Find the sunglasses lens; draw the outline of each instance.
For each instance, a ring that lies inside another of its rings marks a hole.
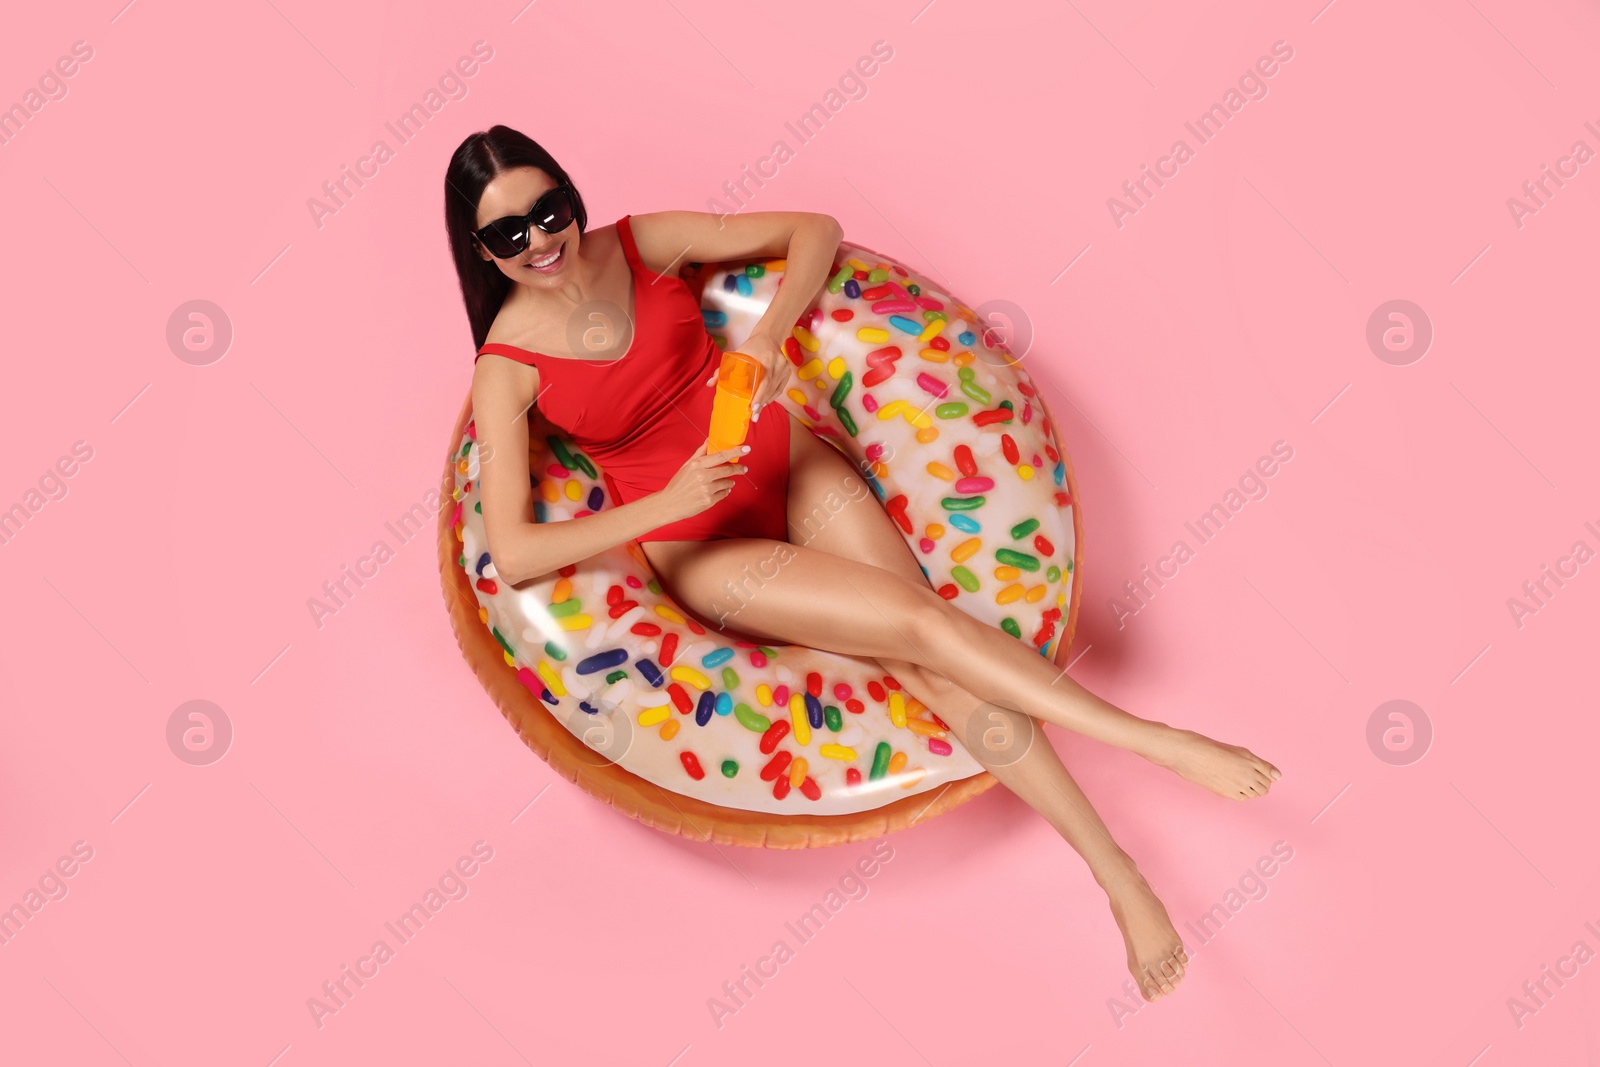
[[[574,218],[574,208],[572,200],[566,189],[558,188],[543,196],[535,206],[534,223],[546,234],[557,234],[569,226]]]
[[[492,255],[502,258],[508,258],[519,254],[526,246],[527,232],[524,219],[502,219],[494,222],[479,233],[480,240]]]

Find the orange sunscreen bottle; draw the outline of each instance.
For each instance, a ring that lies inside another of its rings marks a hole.
[[[735,350],[723,353],[716,385],[710,421],[708,452],[715,452],[737,447],[745,441],[749,426],[752,401],[765,370],[759,361]]]

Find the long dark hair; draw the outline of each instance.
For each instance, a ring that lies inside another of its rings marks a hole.
[[[496,125],[485,131],[475,132],[463,140],[450,158],[445,179],[445,219],[450,246],[473,337],[474,351],[483,347],[490,327],[512,283],[492,261],[484,260],[477,254],[473,239],[479,200],[490,181],[505,170],[523,166],[537,167],[558,182],[565,182],[574,189],[575,217],[581,235],[587,228],[586,206],[566,172],[544,148],[522,133],[504,125]]]

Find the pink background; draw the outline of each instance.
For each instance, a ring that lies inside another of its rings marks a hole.
[[[1518,1028],[1506,1001],[1600,926],[1593,838],[1594,656],[1600,565],[1589,563],[1519,628],[1506,602],[1600,524],[1594,438],[1594,255],[1600,163],[1590,162],[1519,228],[1506,202],[1600,125],[1593,5],[1561,3],[1038,4],[575,2],[181,5],[111,2],[19,7],[0,40],[0,103],[16,102],[79,39],[94,55],[0,152],[7,251],[0,507],[19,502],[78,440],[94,453],[0,553],[4,605],[0,903],[19,901],[80,840],[94,855],[0,952],[0,1060],[83,1064],[624,1063],[1147,1064],[1168,1053],[1204,1063],[1487,1065],[1592,1062],[1600,1049],[1600,964],[1588,963]],[[627,212],[698,209],[784,137],[797,152],[748,207],[831,212],[852,238],[938,273],[968,302],[1011,301],[1032,321],[1034,376],[1046,384],[1079,478],[1088,533],[1075,678],[1127,709],[1250,746],[1286,772],[1265,802],[1227,803],[1121,752],[1052,730],[1051,737],[1185,930],[1281,840],[1294,856],[1201,948],[1179,995],[1119,1020],[1124,952],[1101,893],[1051,828],[1003,789],[888,841],[894,857],[813,941],[800,946],[783,925],[821,900],[868,846],[794,854],[721,849],[671,838],[617,815],[559,778],[520,744],[462,662],[446,622],[430,537],[402,544],[384,529],[434,486],[473,358],[442,226],[442,170],[460,139],[500,121],[525,130],[566,162],[600,226]],[[478,840],[494,851],[454,900],[319,1029],[305,1005]],[[1280,439],[1295,452],[1249,505],[1120,629],[1109,602]],[[1419,304],[1435,331],[1425,356],[1403,367],[1378,359],[1365,337],[1373,310],[1395,298]],[[195,698],[218,704],[235,731],[223,760],[192,767],[167,747],[168,718]],[[167,346],[168,317],[194,298],[219,304],[235,333],[223,359],[197,367]],[[1389,699],[1414,701],[1434,730],[1424,758],[1393,766],[1367,744],[1368,718]],[[384,129],[480,39],[494,55],[407,145]],[[785,130],[879,39],[894,55],[808,145]],[[1183,129],[1282,39],[1294,53],[1208,145]],[[1119,229],[1105,203],[1182,136],[1196,155]],[[306,601],[382,538],[395,557],[319,630]],[[720,1029],[706,1002],[783,937],[796,955]],[[395,156],[319,228],[306,203],[382,137]]]

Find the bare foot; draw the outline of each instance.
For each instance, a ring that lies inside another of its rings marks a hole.
[[[1130,865],[1129,870],[1100,882],[1107,893],[1113,915],[1126,943],[1128,968],[1145,999],[1152,1002],[1173,991],[1182,979],[1188,960],[1180,938],[1172,924],[1166,910],[1138,870]]]
[[[1224,744],[1193,731],[1168,727],[1166,736],[1154,746],[1147,758],[1187,779],[1229,799],[1244,800],[1266,794],[1272,782],[1281,778],[1281,773],[1276,767],[1242,747]]]

